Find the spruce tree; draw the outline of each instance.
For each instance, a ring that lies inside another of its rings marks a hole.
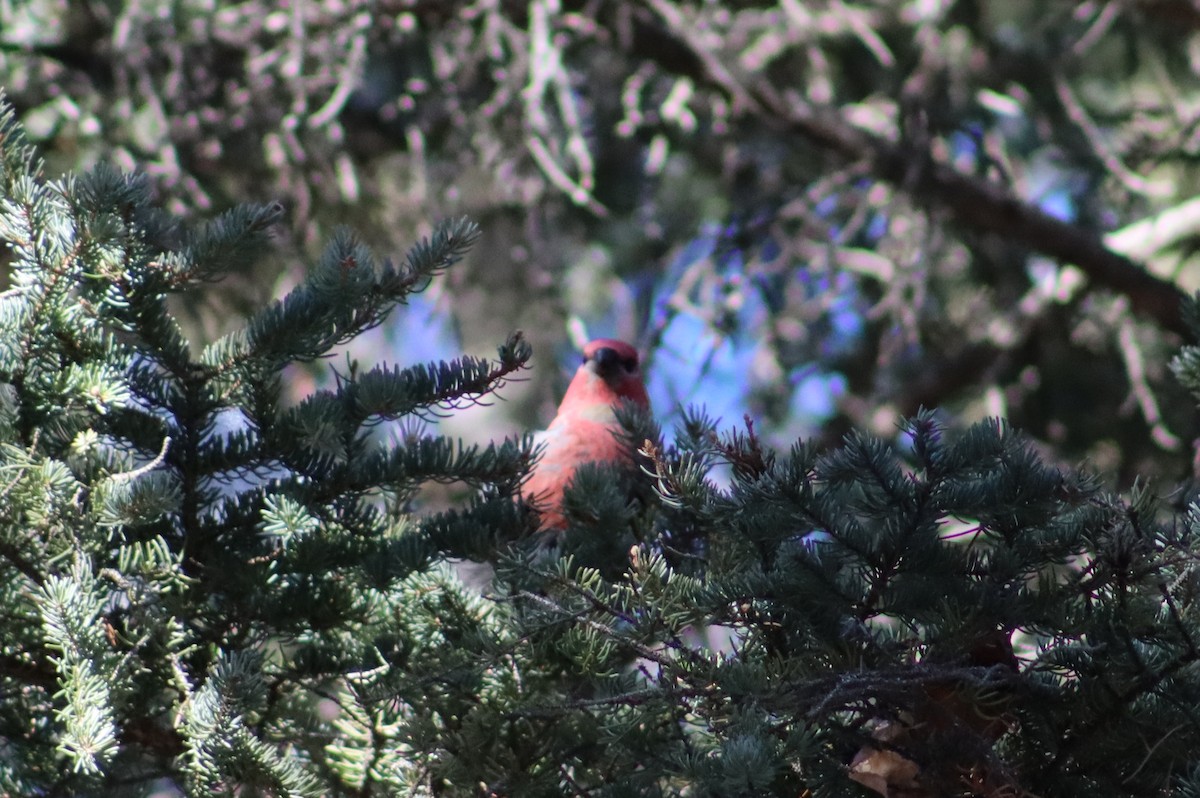
[[[198,796],[217,793],[309,795],[349,792],[377,779],[391,788],[408,778],[392,766],[402,742],[380,725],[381,704],[356,701],[355,683],[394,657],[418,658],[447,603],[446,624],[478,614],[478,599],[435,588],[452,577],[430,565],[436,553],[422,527],[433,524],[468,552],[490,546],[483,532],[519,523],[519,509],[508,499],[530,456],[526,442],[468,449],[436,435],[381,443],[373,429],[386,419],[408,419],[489,395],[523,367],[531,352],[518,335],[503,345],[496,360],[468,358],[429,365],[345,369],[333,390],[317,392],[292,407],[283,403],[284,368],[316,358],[382,321],[388,312],[462,255],[477,233],[465,220],[445,225],[398,264],[379,261],[348,232],[336,236],[303,285],[250,319],[243,329],[194,353],[169,309],[169,297],[238,270],[262,252],[279,206],[240,207],[198,230],[184,230],[149,204],[145,180],[102,166],[86,176],[48,180],[7,107],[0,119],[0,233],[10,253],[10,284],[0,303],[0,471],[5,502],[0,522],[1,630],[0,793],[15,795],[142,793],[163,778]],[[426,481],[461,481],[489,491],[452,514],[419,520],[405,510]]]
[[[566,502],[571,529],[547,542],[517,491],[536,451],[529,438],[472,448],[435,435],[378,436],[377,427],[486,398],[527,365],[531,350],[516,334],[489,360],[340,369],[336,385],[291,405],[283,399],[287,366],[320,358],[371,326],[459,258],[476,236],[469,222],[446,223],[398,264],[379,260],[348,233],[338,233],[303,285],[248,320],[243,329],[195,352],[170,311],[170,297],[238,270],[261,254],[279,207],[241,207],[191,231],[152,207],[143,180],[110,169],[49,181],[8,110],[0,118],[0,234],[10,250],[9,285],[0,302],[0,792],[11,795],[142,795],[168,788],[194,795],[771,795],[1200,795],[1199,512],[1184,489],[1168,505],[1142,484],[1122,499],[1086,473],[1047,465],[1020,434],[998,420],[955,432],[935,412],[920,412],[888,441],[857,433],[827,452],[802,443],[773,452],[748,423],[732,430],[693,410],[671,442],[633,408],[620,414],[643,459],[641,482],[628,486],[604,468],[583,469]],[[421,513],[419,488],[430,481],[467,483],[472,497],[449,511]],[[481,590],[463,584],[453,560],[489,562],[495,575]],[[1200,395],[1200,349],[1185,348],[1174,367]]]

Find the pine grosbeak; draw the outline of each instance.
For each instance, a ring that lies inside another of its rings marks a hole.
[[[541,511],[541,527],[546,530],[563,530],[567,525],[562,506],[564,490],[571,482],[580,466],[586,463],[633,463],[633,453],[621,435],[622,430],[614,411],[625,399],[648,410],[649,401],[641,375],[637,350],[623,341],[612,339],[596,339],[587,344],[583,351],[584,361],[575,374],[551,424],[537,439],[545,448],[523,490],[524,495]]]

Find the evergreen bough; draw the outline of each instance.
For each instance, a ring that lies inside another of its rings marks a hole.
[[[1196,570],[1200,509],[1164,507],[1141,485],[1124,501],[1085,475],[1046,466],[1022,437],[994,420],[952,435],[931,412],[918,414],[892,442],[856,435],[828,453],[799,444],[782,454],[763,446],[751,427],[724,431],[702,413],[689,411],[677,440],[666,444],[650,420],[623,410],[630,438],[642,448],[642,480],[631,497],[609,471],[585,468],[566,503],[572,529],[549,545],[515,492],[535,453],[529,439],[469,448],[435,435],[378,436],[380,422],[413,420],[489,396],[528,363],[530,349],[515,335],[494,358],[341,372],[335,387],[288,405],[282,391],[287,366],[317,359],[369,328],[463,254],[476,235],[469,222],[447,223],[399,264],[380,262],[348,233],[338,234],[302,286],[196,354],[168,309],[169,297],[238,269],[260,254],[279,207],[240,207],[193,233],[150,207],[144,182],[102,166],[86,176],[49,181],[7,108],[0,118],[0,235],[9,247],[9,286],[0,297],[0,787],[2,795],[144,795],[173,786],[191,795],[864,795],[863,763],[887,765],[914,795],[1200,795],[1200,571]],[[466,482],[475,498],[438,514],[414,512],[423,483]],[[495,575],[481,590],[464,585],[450,561],[488,561]],[[1185,385],[1200,386],[1200,356],[1187,347],[1174,364]]]

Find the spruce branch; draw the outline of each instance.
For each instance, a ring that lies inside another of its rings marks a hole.
[[[410,416],[439,415],[474,405],[483,404],[518,373],[526,368],[533,350],[518,331],[501,347],[496,361],[483,358],[463,357],[437,363],[421,364],[404,368],[381,366],[358,375],[352,374],[342,379],[337,393],[350,396],[354,414],[346,419],[348,423],[378,422]],[[305,402],[326,402],[331,394],[322,391]],[[298,409],[297,413],[308,412]]]
[[[199,230],[189,231],[183,245],[176,251],[166,253],[154,264],[157,268],[151,274],[161,271],[168,275],[165,287],[172,291],[179,291],[196,283],[215,280],[228,273],[234,273],[257,259],[263,254],[270,230],[279,223],[284,213],[283,205],[277,202],[261,205],[239,205],[206,224]]]
[[[116,711],[118,702],[117,694],[128,687],[118,676],[117,659],[109,649],[99,621],[105,598],[96,585],[89,566],[82,560],[78,560],[70,576],[50,576],[43,584],[37,602],[42,615],[47,645],[59,652],[57,664],[60,690],[55,696],[63,701],[56,715],[63,728],[58,750],[71,760],[74,772],[97,777],[110,765],[118,750]]]
[[[235,369],[245,372],[243,379],[262,373],[272,373],[286,363],[310,361],[326,355],[330,349],[381,323],[388,312],[409,295],[425,289],[432,278],[459,260],[478,237],[478,229],[470,220],[462,219],[440,225],[431,237],[415,245],[400,268],[387,261],[378,266],[372,253],[347,230],[339,230],[305,283],[258,314],[244,329],[210,345],[201,356],[200,362],[220,375]]]
[[[0,195],[6,198],[19,193],[15,183],[34,177],[40,177],[44,165],[37,154],[36,148],[29,144],[23,127],[16,118],[15,112],[4,91],[0,89]]]

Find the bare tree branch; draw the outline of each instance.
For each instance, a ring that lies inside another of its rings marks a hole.
[[[1030,249],[1079,268],[1094,283],[1128,297],[1132,310],[1155,321],[1165,329],[1183,335],[1189,334],[1180,311],[1185,295],[1174,283],[1156,277],[1134,261],[1108,248],[1098,232],[1057,219],[1012,193],[1006,186],[957,171],[950,165],[936,161],[928,149],[905,142],[891,142],[854,125],[834,111],[815,108],[795,94],[782,94],[763,81],[746,82],[700,39],[668,0],[645,0],[656,16],[660,34],[673,42],[664,52],[688,51],[692,58],[672,58],[674,69],[692,67],[692,78],[728,96],[734,110],[772,129],[785,129],[846,159],[868,163],[874,175],[947,212],[958,224],[980,233],[993,234],[1021,242]]]

